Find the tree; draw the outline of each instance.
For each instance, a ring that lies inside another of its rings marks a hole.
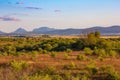
[[[96,38],[100,38],[100,34],[101,35],[99,31],[95,31],[95,36]]]
[[[52,45],[50,44],[44,44],[43,47],[44,50],[50,51],[52,49]]]

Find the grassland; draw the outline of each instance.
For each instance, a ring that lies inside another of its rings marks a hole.
[[[25,37],[21,38],[17,37],[18,38],[13,37],[5,38],[0,38],[0,80],[120,80],[120,39],[118,38],[100,38],[100,35],[97,33],[89,33],[86,38],[58,38],[50,37],[46,38],[40,37]]]

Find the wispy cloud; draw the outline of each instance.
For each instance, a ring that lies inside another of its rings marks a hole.
[[[21,5],[25,3],[22,2],[16,2],[16,4]]]
[[[56,13],[58,13],[62,11],[58,9],[57,9],[53,11]]]
[[[1,18],[0,16],[0,20],[3,21],[19,21],[21,20],[13,17],[9,17],[3,16]]]
[[[41,10],[43,8],[35,7],[24,7],[27,9],[40,9]]]
[[[11,15],[22,16],[29,16],[29,14],[25,13],[13,13],[9,15]]]

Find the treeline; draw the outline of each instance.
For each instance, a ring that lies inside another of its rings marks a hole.
[[[18,38],[1,38],[0,41],[0,53],[3,54],[11,55],[11,54],[15,55],[21,52],[34,52],[36,51],[38,53],[46,53],[54,51],[57,52],[65,51],[69,50],[74,51],[79,50],[77,51],[82,50],[86,50],[84,49],[88,48],[86,49],[94,51],[93,54],[97,54],[102,50],[103,54],[105,52],[109,53],[112,52],[120,53],[120,38],[112,39],[106,39],[100,38],[100,33],[96,31],[97,32],[92,32],[85,36],[87,37],[83,38],[74,38],[70,39],[66,38],[43,38],[45,39],[38,37],[34,37]]]

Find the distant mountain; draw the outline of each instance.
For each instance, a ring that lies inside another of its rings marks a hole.
[[[120,26],[112,26],[108,27],[94,27],[85,29],[83,30],[90,31],[100,31],[102,35],[113,35],[111,34],[116,35],[118,35],[116,34],[120,35]]]
[[[59,29],[55,30],[46,32],[44,32],[44,34],[57,35],[77,35],[82,33],[82,29]]]
[[[5,32],[0,31],[0,34],[5,34]]]
[[[25,29],[21,28],[18,29],[11,33],[22,33],[20,34],[24,33],[28,33],[27,32]]]
[[[41,34],[39,33],[43,34],[42,33],[55,30],[54,28],[44,27],[39,27],[41,28],[37,28],[32,31],[34,33]]]
[[[102,35],[120,35],[120,26],[114,26],[106,27],[96,26],[94,27],[82,29],[75,29],[71,28],[67,29],[57,29],[46,27],[42,27],[34,29],[32,30],[34,31],[29,31],[29,32],[22,28],[20,28],[15,31],[11,33],[9,33],[6,35],[25,35],[23,36],[31,35],[29,36],[34,35],[48,34],[53,35],[79,35],[83,33],[87,33],[85,32],[89,33],[87,32],[97,31],[101,32]],[[4,32],[0,31],[0,34],[5,34]]]
[[[67,29],[57,29],[50,31],[44,31],[43,34],[47,34],[56,35],[78,35],[85,32],[99,31],[100,31],[102,35],[120,35],[120,26],[115,26],[105,27],[95,26],[97,27],[93,27],[84,29],[71,29],[73,28]]]

